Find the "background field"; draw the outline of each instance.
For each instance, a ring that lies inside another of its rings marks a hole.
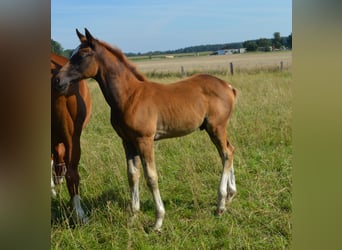
[[[292,165],[291,92],[292,75],[291,70],[291,52],[279,53],[207,57],[195,58],[181,58],[186,70],[192,65],[191,72],[203,71],[210,72],[231,83],[239,90],[237,105],[228,129],[228,135],[235,148],[235,158],[234,163],[238,192],[229,209],[222,217],[214,217],[217,198],[217,189],[220,177],[221,167],[219,156],[205,132],[197,131],[189,136],[156,142],[155,146],[156,162],[158,168],[161,195],[165,204],[166,214],[161,234],[149,231],[154,221],[154,204],[143,177],[141,181],[141,211],[135,220],[131,221],[129,215],[129,193],[123,147],[120,140],[110,125],[109,118],[109,109],[95,81],[88,81],[93,101],[93,111],[91,119],[82,136],[82,155],[80,165],[82,203],[89,217],[89,224],[80,226],[72,224],[69,218],[69,199],[65,185],[59,187],[59,196],[52,200],[51,249],[289,249],[291,245],[291,214],[292,210],[291,189],[292,185],[291,170]],[[152,60],[137,62],[138,68],[147,74],[154,81],[168,83],[178,80],[177,70],[180,66],[175,59],[164,59],[156,63]],[[233,76],[229,74],[227,65],[232,57],[236,61],[245,62],[245,67],[241,66],[239,71]],[[284,57],[288,58],[288,67],[281,72],[276,67]],[[162,74],[150,74],[154,71],[165,72]],[[217,61],[223,59],[222,65]]]
[[[149,60],[139,60],[135,62],[141,72],[148,73],[154,72],[157,73],[161,72],[166,73],[173,73],[180,72],[182,65],[185,71],[190,73],[194,71],[203,72],[229,71],[229,64],[232,62],[234,66],[235,72],[258,71],[263,70],[276,69],[280,69],[280,63],[283,62],[283,67],[288,70],[292,64],[292,51],[280,51],[276,52],[271,52],[267,53],[261,52],[249,53],[241,54],[219,55],[212,56],[208,55],[200,56],[194,56],[180,57],[176,55],[174,58],[153,58]]]

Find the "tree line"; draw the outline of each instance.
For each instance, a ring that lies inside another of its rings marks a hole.
[[[60,43],[56,41],[51,38],[51,51],[59,55],[65,56],[65,57],[69,58],[71,54],[73,51],[73,49],[64,49]]]
[[[247,49],[247,51],[258,51],[256,50],[265,51],[270,51],[276,49],[292,49],[292,32],[289,36],[285,37],[281,37],[279,32],[275,32],[272,39],[262,38],[255,40],[250,40],[243,42],[243,47]]]
[[[158,51],[151,51],[144,53],[134,53],[130,52],[124,54],[127,56],[147,56],[165,54],[195,53],[201,52],[222,50],[244,48],[246,48],[248,52],[255,51],[270,51],[276,49],[292,49],[292,33],[286,37],[282,37],[278,31],[273,34],[273,38],[261,38],[253,40],[248,40],[243,42],[239,42],[220,44],[212,44],[192,46],[178,49],[174,50]],[[69,58],[73,50],[71,49],[63,49],[60,43],[56,41],[51,38],[51,50],[55,53]]]

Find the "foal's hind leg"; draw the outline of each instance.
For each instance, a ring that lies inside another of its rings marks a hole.
[[[221,126],[223,127],[218,127],[211,129],[207,127],[207,131],[212,141],[215,145],[218,151],[222,161],[222,173],[220,182],[218,190],[218,202],[217,209],[216,213],[219,215],[223,213],[225,209],[226,201],[227,199],[229,204],[234,196],[236,192],[235,178],[234,174],[233,163],[233,157],[234,149],[232,145],[228,141],[226,138],[226,126]]]
[[[234,197],[236,193],[237,189],[236,188],[235,177],[233,164],[233,160],[232,159],[232,163],[229,175],[228,182],[228,187],[227,185],[228,190],[227,201],[229,205],[230,203]]]

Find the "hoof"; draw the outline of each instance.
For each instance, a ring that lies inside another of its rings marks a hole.
[[[86,224],[90,221],[89,220],[88,218],[85,214],[83,210],[83,209],[78,211],[74,210],[72,213],[72,218],[75,224],[81,224],[79,225]]]
[[[222,216],[222,215],[225,211],[227,209],[224,209],[218,208],[215,213],[216,216]]]
[[[153,228],[153,231],[158,234],[161,234],[162,233],[162,229],[160,228],[157,229]]]
[[[158,218],[155,223],[153,227],[153,231],[160,233],[161,231],[163,219],[162,218]]]
[[[135,212],[134,214],[132,214],[128,217],[127,221],[127,225],[131,227],[132,226],[133,226],[138,216],[137,212],[136,214]]]
[[[76,224],[83,225],[88,223],[89,221],[88,217],[84,216],[81,217],[74,215],[73,218],[74,223]]]

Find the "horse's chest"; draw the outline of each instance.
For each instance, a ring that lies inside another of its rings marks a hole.
[[[120,137],[123,138],[127,137],[128,129],[128,128],[124,121],[123,120],[122,116],[116,113],[111,112],[111,124],[113,128]]]

